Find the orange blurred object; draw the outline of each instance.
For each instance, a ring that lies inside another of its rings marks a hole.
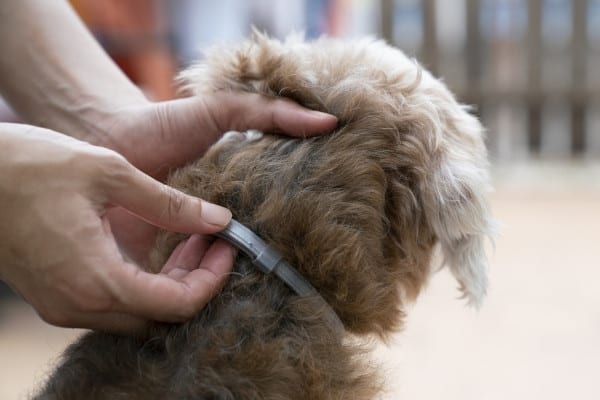
[[[130,0],[71,0],[72,5],[109,54],[126,74],[154,100],[164,100],[174,98],[175,94],[173,79],[176,70],[174,58],[170,47],[168,22],[164,14],[164,1]]]

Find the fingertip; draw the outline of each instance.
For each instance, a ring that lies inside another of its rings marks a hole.
[[[337,117],[331,114],[315,110],[306,110],[305,112],[312,118],[316,120],[316,121],[333,128],[337,125],[338,121]]]
[[[337,127],[338,121],[337,117],[331,114],[316,110],[308,109],[288,99],[281,98],[274,101],[279,106],[274,107],[274,114],[273,119],[276,125],[283,133],[297,137],[309,137],[329,133]]]
[[[227,242],[221,239],[217,239],[210,247],[196,270],[192,271],[182,279],[188,286],[192,288],[192,293],[198,294],[200,302],[204,304],[207,302],[223,287],[231,273],[237,252],[233,246]]]
[[[199,266],[199,269],[209,271],[215,275],[219,279],[223,279],[228,276],[232,269],[237,253],[236,249],[228,242],[222,239],[218,239],[213,242]]]
[[[208,224],[220,229],[221,229],[228,225],[232,218],[232,214],[230,210],[224,207],[202,200],[201,203],[201,209],[200,216],[202,220]]]
[[[225,265],[227,269],[228,273],[232,268],[238,252],[237,248],[227,241],[223,239],[216,239],[212,246],[218,251],[222,253],[225,260]]]
[[[304,112],[308,115],[308,119],[312,120],[309,126],[310,126],[311,130],[307,131],[306,134],[308,136],[313,136],[328,133],[332,131],[337,127],[338,123],[337,117],[331,114],[325,113],[320,111],[312,110],[308,110]]]

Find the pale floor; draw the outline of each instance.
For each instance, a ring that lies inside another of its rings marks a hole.
[[[437,274],[409,314],[405,331],[394,337],[389,347],[380,347],[377,353],[384,361],[389,391],[385,399],[437,400],[576,399],[600,399],[600,164],[563,164],[516,165],[495,171],[497,192],[492,195],[493,211],[504,227],[490,258],[491,263],[489,296],[479,311],[466,308],[457,298],[456,285],[445,271]],[[39,321],[31,310],[23,304],[0,308],[0,399],[23,399],[41,381],[64,346],[76,337],[78,332],[50,327]]]

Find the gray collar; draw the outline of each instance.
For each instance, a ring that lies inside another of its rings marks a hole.
[[[257,235],[251,230],[233,218],[226,228],[222,231],[214,235],[228,241],[247,255],[255,266],[261,271],[266,274],[273,273],[301,297],[314,296],[320,299],[329,311],[330,316],[329,319],[337,329],[343,331],[343,325],[336,313],[325,300],[309,282],[294,268],[284,260],[282,255],[266,243]]]

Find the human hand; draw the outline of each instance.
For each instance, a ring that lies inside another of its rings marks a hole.
[[[299,137],[307,137],[327,133],[336,128],[337,120],[333,115],[306,109],[287,99],[275,99],[257,94],[224,92],[206,96],[198,96],[156,103],[140,100],[118,108],[94,124],[101,132],[88,136],[85,140],[113,149],[126,157],[133,165],[153,177],[164,178],[171,169],[181,166],[198,158],[224,133],[231,130],[242,131],[253,129]]]
[[[224,282],[233,262],[233,250],[227,243],[217,240],[211,244],[203,236],[193,235],[173,252],[160,274],[147,273],[134,264],[123,260],[106,215],[108,209],[116,205],[151,223],[170,230],[188,233],[213,233],[219,231],[229,222],[232,214],[226,209],[183,194],[152,179],[135,168],[120,155],[108,149],[91,145],[49,130],[16,124],[0,124],[0,243],[0,276],[32,305],[43,319],[54,325],[89,328],[121,332],[135,331],[148,319],[177,322],[190,318],[212,297]]]
[[[310,112],[287,100],[271,99],[254,94],[221,93],[160,103],[150,103],[105,53],[66,2],[38,1],[0,2],[0,15],[9,15],[0,26],[0,48],[11,57],[0,57],[0,91],[24,120],[37,126],[43,126],[116,151],[124,156],[134,167],[157,179],[164,179],[170,170],[197,158],[227,130],[243,131],[250,128],[302,136],[308,136],[333,130],[337,118],[326,114]],[[125,252],[139,264],[144,264],[156,234],[156,228],[121,207],[106,208],[104,202],[91,212],[86,202],[86,219],[101,218],[103,234],[93,239],[113,243],[113,236]],[[63,175],[57,176],[52,166],[45,170],[38,165],[40,176],[29,176],[30,182],[39,182],[40,193],[54,182],[62,182],[68,189],[68,178],[73,179],[71,190],[75,192],[75,183],[82,180],[77,171],[66,168]],[[35,226],[35,218],[56,217],[47,204],[45,210],[28,214],[21,208],[19,217],[29,221],[29,227]],[[21,181],[10,182],[2,170],[5,186],[11,190]],[[57,203],[65,217],[77,221],[68,209]],[[39,237],[37,231],[30,231],[20,238]],[[145,207],[137,197],[135,214]],[[52,234],[55,229],[47,226],[44,234]],[[14,196],[12,206],[20,206]],[[47,159],[40,153],[39,163]],[[71,211],[82,213],[80,207]],[[6,166],[8,158],[0,161]],[[10,226],[17,226],[17,219]],[[29,132],[39,135],[41,131]],[[48,196],[39,197],[51,200]]]
[[[159,179],[163,179],[170,169],[183,165],[198,158],[225,132],[231,130],[243,131],[251,128],[302,137],[327,133],[336,127],[337,120],[334,116],[306,109],[289,100],[268,98],[257,94],[241,93],[220,93],[209,96],[188,98],[158,103],[153,103],[137,99],[128,105],[122,105],[111,113],[91,124],[99,128],[98,133],[90,135],[87,140],[113,149],[123,155],[134,165],[143,171]],[[112,228],[118,241],[130,257],[139,263],[144,264],[157,232],[156,228],[147,224],[121,209],[115,208],[108,213]]]

